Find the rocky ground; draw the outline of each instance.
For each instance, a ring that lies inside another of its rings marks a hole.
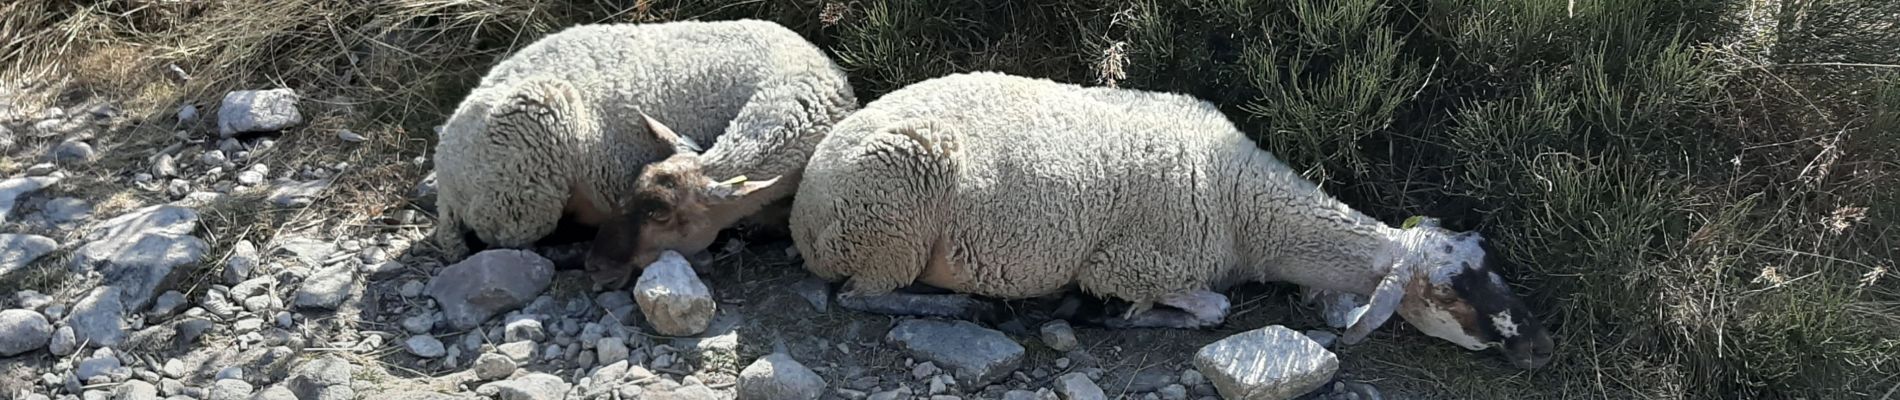
[[[1269,326],[1290,315],[1283,295],[1237,295],[1229,328],[1213,330],[1106,330],[1037,318],[1032,306],[1002,324],[879,316],[838,309],[826,284],[803,272],[787,242],[729,239],[719,243],[699,269],[718,310],[700,334],[674,337],[658,333],[631,290],[595,291],[560,251],[489,250],[450,265],[434,257],[424,243],[429,221],[426,207],[398,212],[352,229],[308,229],[300,221],[320,221],[341,215],[303,215],[259,237],[204,227],[207,217],[256,208],[341,213],[343,208],[321,207],[335,178],[362,166],[273,164],[258,155],[283,151],[274,132],[304,124],[295,93],[285,89],[233,93],[209,116],[188,105],[171,118],[216,118],[217,131],[180,130],[155,152],[131,156],[123,168],[100,171],[93,135],[125,120],[110,104],[25,111],[7,105],[0,127],[7,148],[33,139],[50,144],[43,151],[17,152],[0,187],[0,278],[8,292],[0,307],[0,399],[372,399],[401,400],[469,398],[528,399],[1148,399],[1279,398],[1377,399],[1394,396],[1360,380],[1329,351],[1331,333]],[[295,129],[310,142],[359,142],[365,138],[347,130]],[[432,189],[425,180],[410,194],[426,200]]]

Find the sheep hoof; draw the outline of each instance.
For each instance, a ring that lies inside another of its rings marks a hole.
[[[1139,307],[1131,306],[1128,311],[1119,316],[1105,319],[1102,324],[1111,328],[1157,328],[1198,329],[1216,326],[1222,323],[1231,306],[1229,300],[1223,295],[1209,291],[1201,290],[1172,295],[1156,302],[1165,307]]]
[[[890,293],[875,295],[858,295],[841,292],[837,297],[836,304],[844,308],[867,313],[910,316],[926,316],[971,319],[977,318],[987,312],[987,305],[966,295],[956,294],[930,294]]]
[[[1194,313],[1170,308],[1156,308],[1128,317],[1119,317],[1106,318],[1101,324],[1112,329],[1151,328],[1190,329],[1198,329],[1212,327],[1221,323],[1220,319],[1209,320],[1198,316]]]

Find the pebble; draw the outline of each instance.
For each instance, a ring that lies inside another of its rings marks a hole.
[[[355,269],[347,265],[338,265],[317,270],[308,277],[298,289],[294,302],[299,307],[332,310],[337,308],[345,300],[349,297],[351,287],[355,282]]]
[[[427,313],[408,317],[401,321],[401,326],[407,331],[413,334],[421,334],[428,333],[434,326],[439,318],[435,313]]]
[[[220,167],[229,161],[225,153],[221,150],[217,150],[213,149],[202,153],[199,158],[200,163],[208,167]]]
[[[514,373],[517,367],[516,362],[508,356],[494,353],[486,353],[476,359],[473,369],[479,380],[489,381],[506,378]]]
[[[17,305],[22,308],[32,310],[39,310],[53,303],[53,298],[34,290],[23,290],[16,293],[14,297]]]
[[[773,353],[757,360],[739,373],[737,386],[738,398],[749,399],[765,399],[810,400],[819,398],[827,384],[821,377],[785,353]]]
[[[240,380],[244,379],[245,375],[242,367],[234,366],[230,366],[221,369],[215,373],[214,378],[216,380],[220,380],[233,379]]]
[[[74,354],[77,350],[78,345],[75,330],[70,326],[63,326],[55,330],[55,331],[48,344],[48,352],[54,355],[62,357]]]
[[[534,342],[522,341],[504,343],[496,348],[502,353],[519,363],[531,361],[534,353],[535,346]]]
[[[252,393],[254,389],[249,383],[237,378],[220,378],[214,383],[207,400],[246,400]]]
[[[908,319],[901,321],[886,334],[885,340],[916,358],[931,361],[949,372],[968,390],[988,385],[1018,369],[1024,357],[1025,349],[1002,333],[965,321],[945,321],[930,319]]]
[[[1054,391],[1067,400],[1106,400],[1107,396],[1099,386],[1085,374],[1079,373],[1068,373],[1056,379]]]
[[[629,355],[629,351],[623,340],[616,338],[602,338],[597,340],[596,350],[599,360],[604,363],[609,363],[627,360]]]
[[[48,157],[56,161],[66,163],[84,163],[89,162],[95,159],[97,155],[93,147],[89,144],[83,141],[77,140],[67,140],[62,142],[54,148]]]
[[[934,363],[926,361],[927,362],[918,363],[913,367],[911,372],[913,379],[922,380],[937,375],[943,371],[934,364]]]
[[[243,90],[230,92],[225,95],[218,110],[218,124],[220,136],[227,138],[246,132],[260,132],[280,130],[303,123],[303,118],[296,104],[302,99],[294,89],[283,88],[264,90]]]
[[[410,354],[424,358],[438,358],[444,356],[446,353],[444,346],[440,341],[432,336],[426,335],[419,335],[408,338],[405,342],[405,348]]]
[[[362,135],[347,129],[342,129],[338,131],[338,138],[344,142],[355,143],[366,141],[368,138]]]
[[[1041,338],[1045,345],[1059,352],[1067,352],[1077,347],[1078,343],[1073,329],[1066,321],[1060,320],[1053,320],[1041,326],[1040,331]]]
[[[1339,337],[1334,333],[1329,331],[1317,330],[1308,330],[1303,333],[1311,340],[1325,348],[1331,348],[1337,339]]]
[[[558,377],[544,373],[532,373],[521,377],[509,380],[486,383],[478,387],[476,391],[480,395],[501,400],[562,400],[564,396],[572,386]]]
[[[1162,388],[1156,392],[1163,400],[1188,400],[1188,390],[1185,386],[1178,384],[1172,384]]]
[[[51,339],[54,330],[52,326],[41,313],[26,309],[12,309],[0,311],[0,357],[11,357],[46,347]]]
[[[161,370],[164,376],[175,379],[184,379],[188,371],[186,365],[181,361],[175,358],[166,360]]]
[[[1205,382],[1205,377],[1200,372],[1190,369],[1182,371],[1180,375],[1179,382],[1184,385],[1189,386],[1198,386]]]
[[[539,342],[546,339],[546,335],[544,330],[540,321],[529,318],[514,318],[506,323],[504,339],[509,342],[525,340]]]
[[[446,268],[433,278],[425,291],[439,305],[449,329],[458,330],[473,329],[496,314],[521,307],[550,285],[553,275],[553,263],[532,252],[513,249],[491,249],[482,251]]]
[[[95,351],[91,357],[80,361],[75,371],[75,377],[82,382],[91,382],[96,377],[106,377],[115,382],[130,377],[131,371],[122,365],[122,360],[109,348],[102,348]]]
[[[676,251],[664,251],[659,259],[645,268],[635,283],[633,291],[635,299],[650,325],[660,334],[671,336],[692,336],[705,332],[716,313],[717,306],[709,289],[699,278],[687,260]]]

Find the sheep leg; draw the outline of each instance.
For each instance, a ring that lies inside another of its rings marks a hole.
[[[1104,325],[1114,328],[1163,328],[1196,329],[1220,325],[1232,304],[1225,296],[1207,290],[1197,290],[1168,296],[1158,301],[1164,308],[1146,308],[1132,307],[1120,316],[1105,320]]]

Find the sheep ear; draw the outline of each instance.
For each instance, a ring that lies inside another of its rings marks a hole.
[[[672,147],[676,153],[685,153],[696,154],[700,152],[700,147],[689,138],[680,135],[656,119],[643,112],[640,112],[649,133],[664,143]]]
[[[1404,295],[1404,286],[1406,282],[1406,269],[1402,264],[1395,267],[1391,273],[1381,279],[1365,306],[1355,309],[1347,319],[1352,324],[1340,338],[1342,343],[1349,345],[1358,343],[1379,327],[1395,313]]]
[[[777,182],[781,177],[774,177],[770,179],[754,181],[742,175],[724,181],[711,184],[708,188],[713,197],[722,200],[729,200],[743,197],[762,189],[769,187]]]

